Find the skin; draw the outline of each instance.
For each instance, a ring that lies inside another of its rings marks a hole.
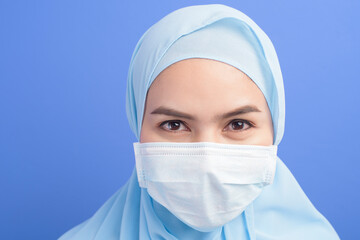
[[[171,65],[160,73],[154,81],[148,91],[140,138],[140,142],[211,142],[231,144],[258,145],[273,145],[273,129],[271,115],[265,97],[253,81],[241,71],[225,63],[213,60],[192,58],[180,61]]]

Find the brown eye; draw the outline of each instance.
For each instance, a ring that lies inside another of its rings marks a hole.
[[[166,121],[162,123],[161,123],[160,127],[168,131],[182,131],[187,130],[187,128],[184,123],[180,122],[182,121],[178,121],[172,120],[174,121]]]
[[[229,123],[231,124],[227,125],[231,128],[228,130],[233,131],[241,131],[246,130],[252,127],[252,123],[251,125],[248,121],[242,120],[235,120]]]

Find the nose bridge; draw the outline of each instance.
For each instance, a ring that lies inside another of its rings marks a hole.
[[[220,137],[221,137],[217,130],[213,125],[212,127],[209,123],[209,125],[206,125],[197,130],[194,135],[192,141],[195,142],[215,142],[219,143],[220,141]]]

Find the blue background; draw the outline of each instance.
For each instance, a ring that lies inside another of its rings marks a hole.
[[[313,0],[291,1],[270,0],[196,1],[162,0],[100,1],[0,0],[0,219],[0,239],[55,239],[67,230],[88,218],[128,179],[134,166],[132,142],[137,141],[129,128],[125,112],[125,92],[127,71],[132,52],[140,36],[154,23],[175,9],[194,4],[223,3],[241,10],[255,21],[272,39],[279,57],[284,77],[287,109],[285,136],[279,148],[279,155],[290,169],[314,205],[333,225],[342,239],[360,239],[359,222],[360,206],[359,202],[360,134],[359,120],[360,114],[359,73],[360,39],[359,22],[360,0],[321,1]]]

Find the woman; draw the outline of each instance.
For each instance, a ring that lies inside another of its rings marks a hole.
[[[89,219],[64,234],[60,239],[273,239],[328,239],[339,239],[329,222],[315,209],[283,162],[276,155],[277,147],[283,135],[285,107],[282,75],[273,45],[263,31],[249,18],[237,10],[223,5],[203,5],[183,8],[168,15],[150,28],[139,41],[135,49],[129,69],[127,95],[127,114],[130,126],[140,143],[134,143],[136,168],[128,182],[116,193]]]

